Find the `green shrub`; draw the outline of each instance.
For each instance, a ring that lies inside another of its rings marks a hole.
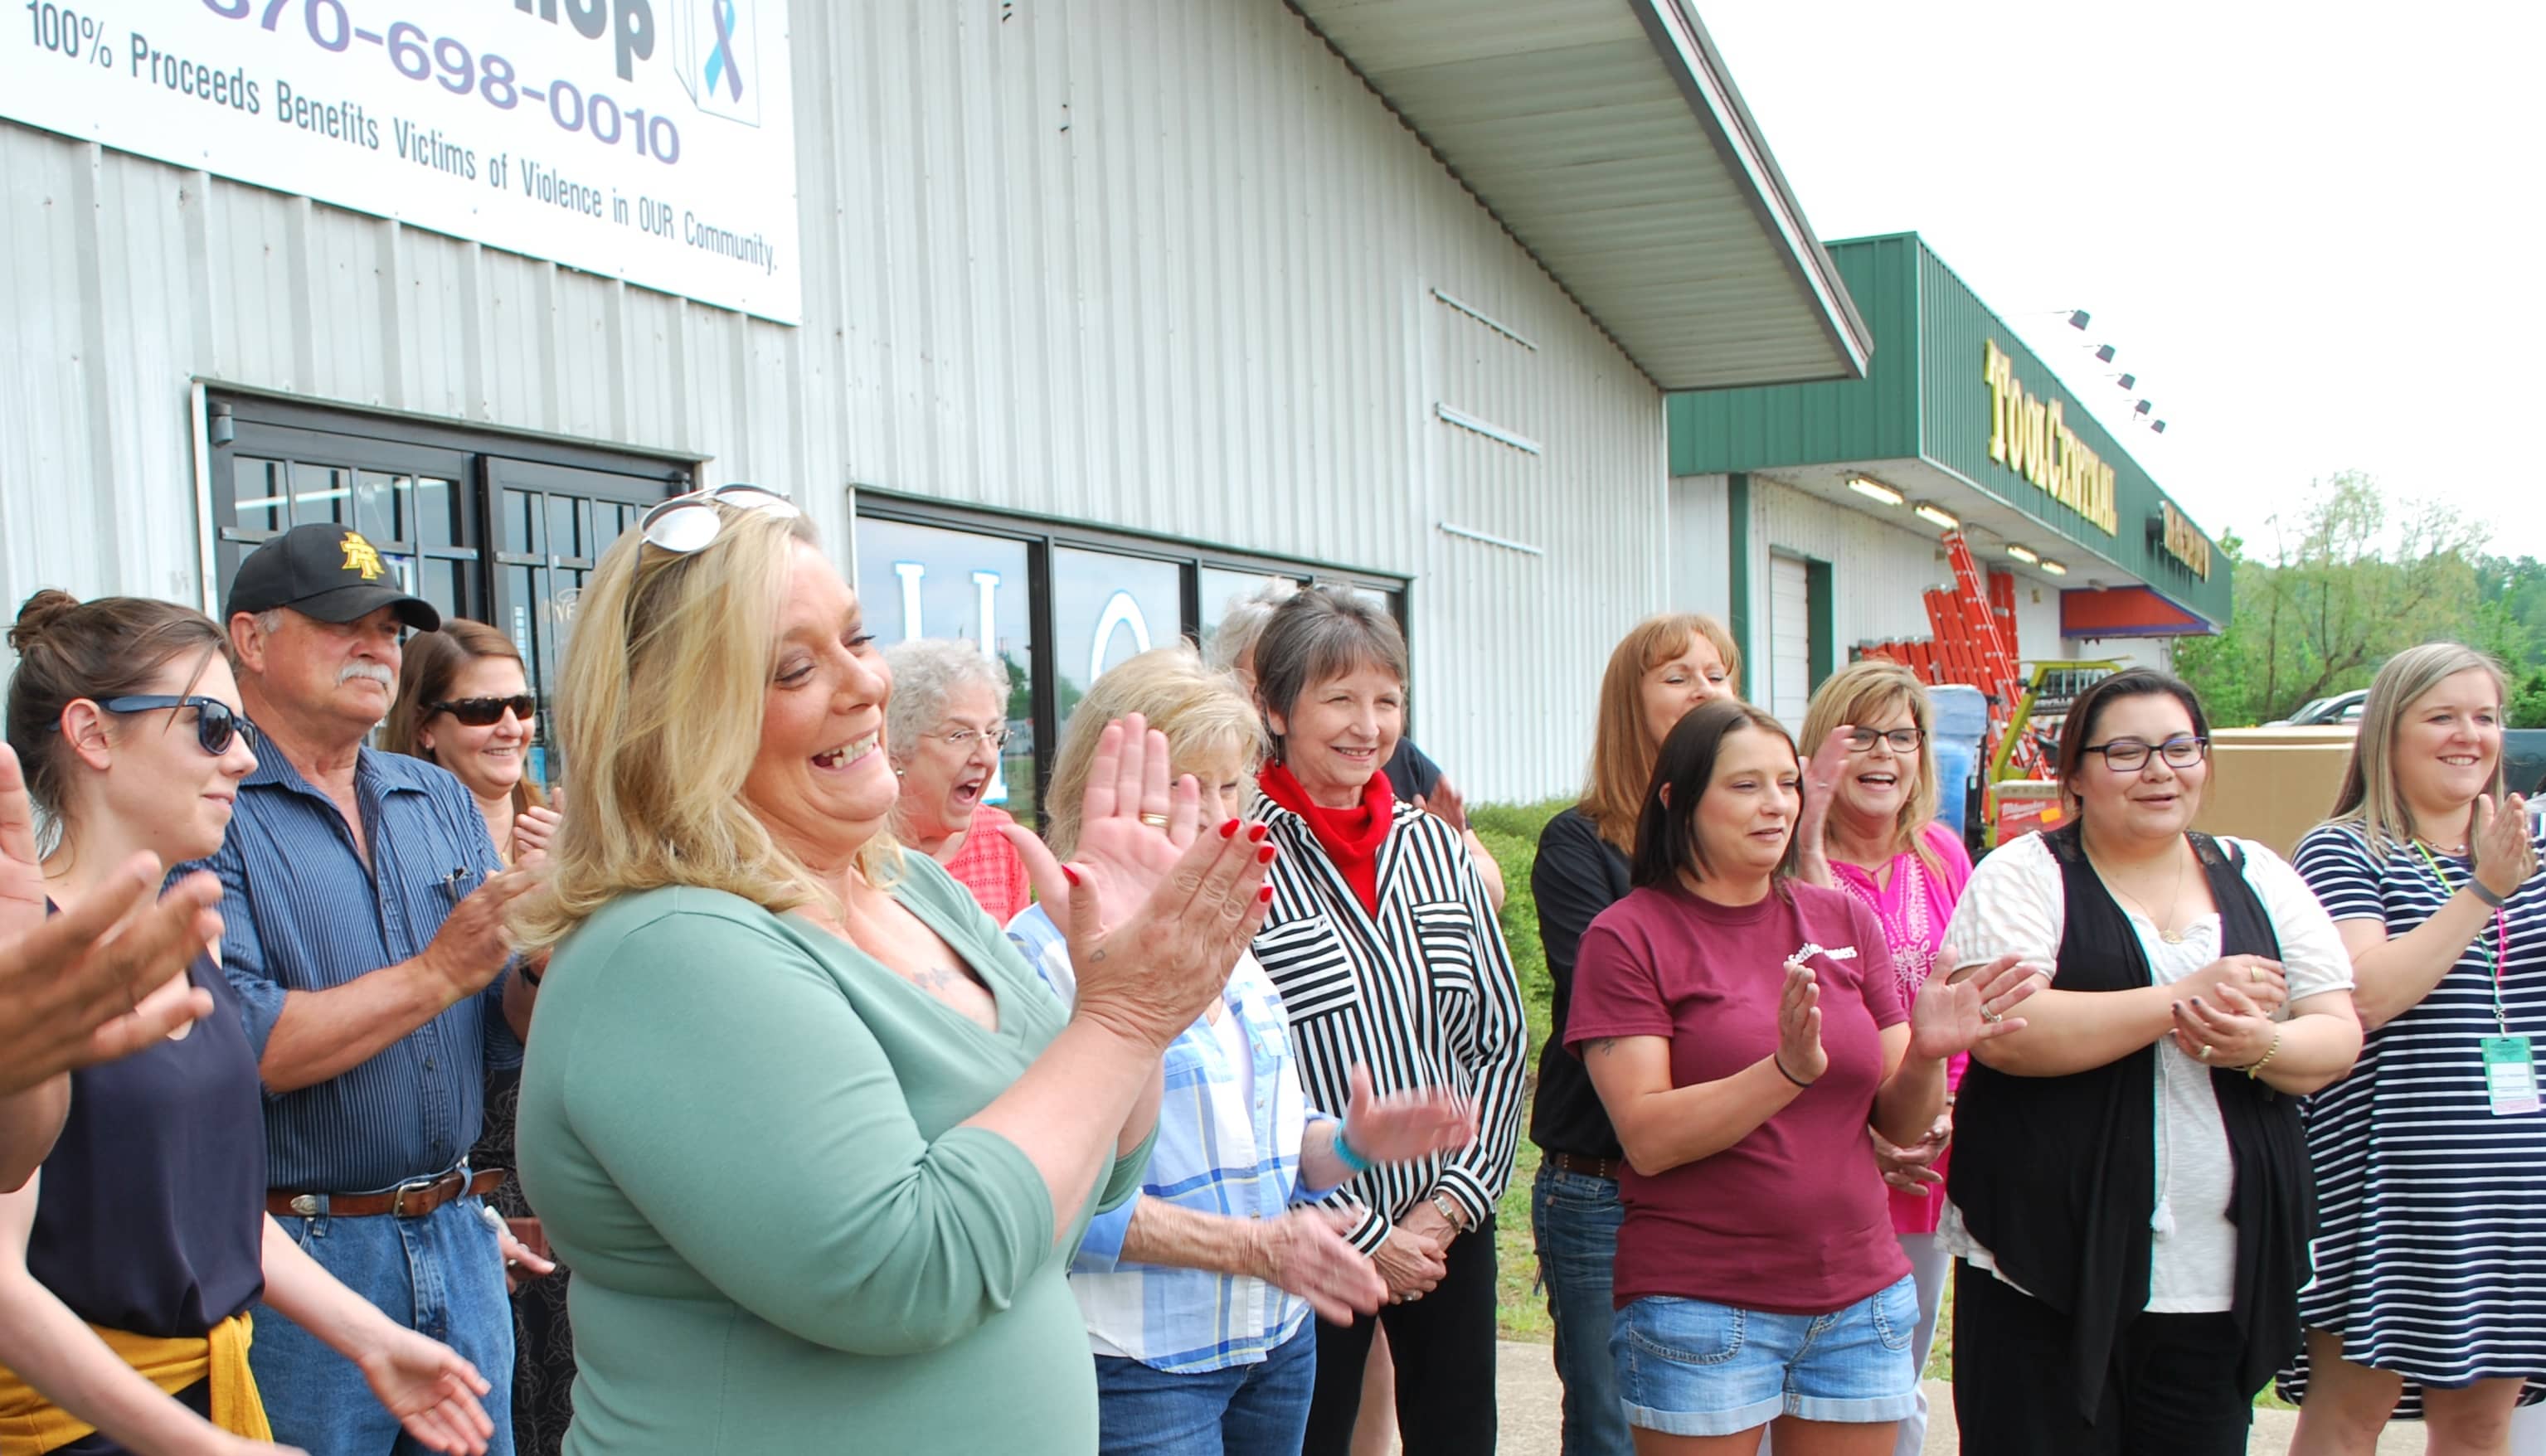
[[[1540,936],[1530,879],[1539,836],[1547,821],[1574,801],[1569,798],[1522,806],[1481,805],[1470,810],[1470,825],[1495,859],[1505,882],[1506,898],[1499,919],[1517,978],[1530,1030],[1529,1078],[1534,1084],[1537,1054],[1548,1032],[1552,985]],[[1526,1138],[1529,1098],[1523,1097],[1524,1128],[1510,1184],[1497,1209],[1498,1305],[1497,1328],[1501,1337],[1545,1341],[1552,1338],[1552,1327],[1534,1281],[1536,1271],[1529,1204],[1539,1154]]]

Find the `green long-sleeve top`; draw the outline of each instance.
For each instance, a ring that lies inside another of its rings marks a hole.
[[[1093,1453],[1098,1412],[1083,1327],[1064,1275],[1088,1217],[1135,1194],[1148,1149],[1119,1160],[1059,1242],[1044,1179],[1010,1140],[961,1124],[1004,1091],[1064,1026],[1065,1012],[987,918],[935,863],[915,855],[894,895],[963,956],[995,994],[999,1030],[987,1032],[834,935],[721,893],[680,887],[628,896],[593,916],[561,944],[547,975],[523,1076],[517,1139],[524,1187],[557,1252],[575,1271],[569,1298],[578,1366],[568,1456],[637,1453]]]

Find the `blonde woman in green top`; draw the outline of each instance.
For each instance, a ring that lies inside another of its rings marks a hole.
[[[556,712],[577,808],[552,848],[553,877],[522,918],[526,944],[555,946],[523,1078],[518,1135],[524,1186],[577,1279],[570,1294],[579,1367],[566,1453],[1093,1453],[1098,1429],[1092,1369],[1065,1271],[1089,1216],[1134,1194],[1151,1134],[1163,1049],[1215,996],[1262,917],[1263,848],[1234,822],[1198,828],[1195,785],[1167,783],[1165,743],[1136,719],[1107,730],[1069,876],[1078,1001],[1065,1012],[963,889],[924,855],[899,855],[884,830],[897,796],[882,738],[891,682],[850,592],[782,496],[733,486],[664,502],[609,550],[581,598]]]

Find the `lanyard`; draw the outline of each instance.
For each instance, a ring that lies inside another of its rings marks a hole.
[[[2502,985],[2502,969],[2507,957],[2506,909],[2497,907],[2492,913],[2496,939],[2489,957],[2494,1007],[2501,1034],[2506,1037],[2509,1033]],[[2453,895],[2458,888],[2450,885],[2430,849],[2418,838],[2413,842],[2445,894]],[[2480,932],[2474,941],[2478,947],[2484,944]],[[2469,868],[2469,881],[2473,880],[2473,870]]]

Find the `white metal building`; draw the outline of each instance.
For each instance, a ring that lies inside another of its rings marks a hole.
[[[1653,610],[1724,608],[1723,553],[1665,466],[1664,391],[1862,376],[1870,339],[1685,0],[759,0],[757,60],[784,60],[799,299],[729,307],[577,259],[570,223],[422,222],[434,176],[320,196],[258,185],[312,128],[265,122],[249,154],[209,138],[182,163],[116,145],[124,82],[158,104],[158,52],[96,55],[94,121],[0,84],[0,598],[12,606],[40,585],[216,602],[242,551],[294,520],[350,520],[445,607],[512,630],[545,685],[566,593],[641,503],[688,485],[747,479],[792,491],[891,631],[976,638],[1014,664],[1021,747],[1051,734],[1091,672],[1171,632],[1207,633],[1228,595],[1263,573],[1347,580],[1397,603],[1415,652],[1414,732],[1474,798],[1533,799],[1577,781],[1599,667],[1619,632]],[[307,31],[218,31],[246,81],[377,57],[381,0],[312,0]],[[448,23],[472,28],[491,104],[496,45],[537,53],[554,28],[491,2]],[[699,65],[690,0],[653,0],[666,43],[619,70]],[[382,71],[383,98],[345,103],[345,127],[408,128],[395,110],[432,92]],[[140,0],[171,36],[202,25],[207,0]],[[608,42],[582,51],[599,78],[575,112],[598,134]],[[0,66],[64,77],[80,57],[0,53]],[[483,141],[438,121],[484,167],[522,131]]]

